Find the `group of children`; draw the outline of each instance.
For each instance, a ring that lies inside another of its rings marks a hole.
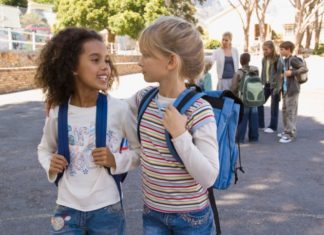
[[[215,118],[210,104],[202,99],[198,99],[188,110],[185,115],[181,115],[172,105],[176,98],[186,90],[186,81],[194,83],[203,71],[208,69],[204,64],[204,49],[200,35],[193,25],[177,17],[165,16],[159,18],[142,32],[139,41],[141,56],[139,63],[146,82],[157,82],[159,91],[149,104],[143,114],[140,124],[137,124],[137,114],[141,101],[150,88],[143,89],[127,100],[119,100],[109,96],[109,90],[117,78],[116,70],[102,38],[94,31],[81,28],[69,28],[61,31],[48,42],[40,54],[40,63],[35,77],[38,84],[44,90],[49,111],[46,119],[42,138],[38,148],[38,158],[50,182],[57,182],[58,192],[56,201],[57,205],[51,220],[51,234],[125,234],[125,219],[120,190],[114,176],[141,166],[142,189],[144,202],[143,215],[143,230],[146,235],[165,234],[182,234],[187,235],[214,234],[216,230],[212,208],[209,203],[207,190],[216,180],[219,170],[218,149]],[[264,44],[264,56],[262,71],[266,94],[271,95],[273,104],[273,116],[269,128],[274,131],[277,127],[278,106],[279,98],[276,80],[288,88],[283,90],[285,132],[281,135],[288,140],[296,135],[296,117],[299,86],[293,81],[300,64],[290,57],[294,47],[288,42],[281,44],[281,55],[285,57],[285,71],[281,70],[279,58],[275,53],[273,45]],[[98,114],[101,109],[99,99],[103,95],[106,103],[107,115],[103,126],[107,126],[106,135],[106,147],[98,146],[96,141]],[[67,107],[67,123],[68,159],[58,151],[61,135],[59,135],[61,106]],[[182,162],[176,160],[167,146],[165,132],[170,133],[173,144]],[[262,116],[263,107],[244,110],[247,116],[257,118],[257,113]],[[241,54],[241,65],[247,69],[253,69],[249,64],[249,54]],[[202,85],[207,91],[211,86],[210,76]],[[128,139],[128,148],[120,148],[124,138]],[[250,136],[250,140],[258,140],[253,131]],[[283,74],[282,78],[276,79],[277,74]],[[141,140],[141,145],[138,140],[137,131]]]
[[[265,41],[262,47],[263,51],[263,57],[262,61],[261,74],[260,78],[264,87],[265,103],[271,96],[270,117],[270,124],[265,128],[264,106],[252,107],[245,107],[243,119],[238,128],[237,138],[240,143],[244,143],[247,127],[249,125],[248,138],[250,142],[257,142],[259,137],[258,129],[262,129],[266,133],[273,133],[277,131],[278,127],[279,103],[282,96],[283,100],[282,110],[284,131],[277,134],[281,143],[290,143],[296,136],[296,123],[298,103],[298,97],[300,89],[299,81],[295,77],[308,71],[305,65],[298,57],[293,56],[294,45],[291,41],[286,41],[280,44],[280,55],[276,53],[275,44],[271,41]],[[235,72],[232,79],[227,79],[227,81],[231,80],[231,84],[229,85],[228,89],[238,96],[240,91],[241,85],[246,74],[251,73],[259,75],[258,67],[250,65],[250,53],[242,53],[239,60],[242,67]],[[206,71],[198,85],[202,84],[211,74]],[[208,59],[206,63],[206,68],[211,68],[212,63]],[[225,80],[223,78],[219,80]],[[207,89],[211,89],[209,86]]]

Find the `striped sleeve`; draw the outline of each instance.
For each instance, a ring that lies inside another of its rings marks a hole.
[[[206,101],[202,99],[198,99],[188,110],[189,118],[187,125],[188,129],[193,133],[200,127],[207,124],[207,123],[214,122],[215,124],[215,118],[211,105]]]
[[[153,86],[148,86],[150,87],[147,87],[141,90],[136,93],[136,101],[137,107],[139,106],[143,98],[147,92],[154,88]]]

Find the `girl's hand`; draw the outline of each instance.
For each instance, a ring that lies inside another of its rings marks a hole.
[[[187,118],[185,115],[181,115],[178,111],[174,106],[170,104],[166,109],[165,112],[163,120],[163,124],[166,129],[171,135],[174,138],[178,137],[186,131]]]
[[[286,72],[285,70],[285,75],[286,77],[290,77],[292,75],[292,71],[291,70],[287,70]]]
[[[62,173],[68,164],[68,163],[64,156],[57,154],[53,154],[50,163],[49,174],[50,176],[54,176],[58,174],[58,173]]]
[[[102,148],[97,148],[93,150],[92,154],[95,164],[101,166],[107,167],[111,167],[115,168],[116,166],[116,164],[115,159],[113,155],[107,147],[100,147]]]

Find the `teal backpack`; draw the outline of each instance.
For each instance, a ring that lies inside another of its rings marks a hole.
[[[242,69],[238,69],[243,72],[243,77],[240,82],[239,91],[239,97],[242,101],[245,107],[255,107],[262,106],[265,102],[265,98],[263,86],[261,79],[256,72],[252,71],[247,71]]]

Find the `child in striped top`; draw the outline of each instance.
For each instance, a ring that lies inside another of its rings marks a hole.
[[[155,98],[150,102],[142,117],[139,129],[141,140],[141,161],[144,202],[143,222],[144,234],[215,234],[215,227],[212,210],[209,203],[207,190],[215,181],[219,171],[218,150],[215,119],[211,106],[202,99],[198,100],[186,111],[185,115],[181,115],[172,104],[176,98],[186,89],[185,80],[193,83],[196,78],[200,76],[204,68],[204,53],[203,44],[199,34],[193,25],[179,18],[170,16],[162,16],[142,32],[139,42],[140,50],[142,54],[139,63],[146,82],[157,82],[159,86],[159,91]],[[145,88],[128,100],[129,104],[135,118],[136,117],[141,99],[149,89]],[[165,130],[171,134],[173,144],[183,163],[178,162],[168,149],[165,137]]]

